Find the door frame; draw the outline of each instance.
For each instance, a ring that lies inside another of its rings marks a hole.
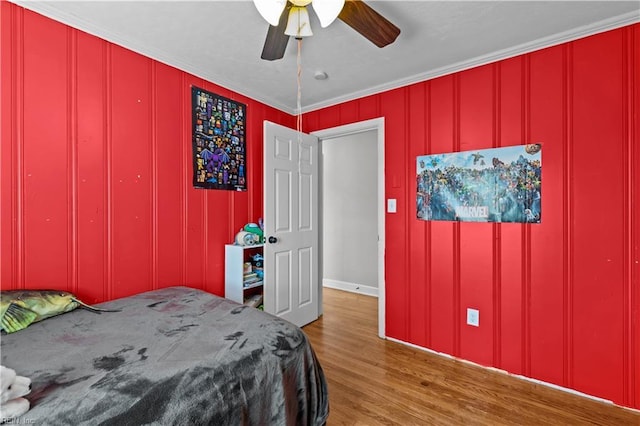
[[[319,153],[321,153],[321,146],[323,139],[332,139],[372,130],[377,131],[377,149],[378,153],[377,166],[377,179],[378,239],[378,245],[377,250],[378,258],[378,335],[381,339],[386,337],[385,326],[386,322],[385,301],[385,193],[384,150],[385,135],[384,128],[384,117],[368,120],[316,131],[310,133],[319,139]],[[320,314],[322,311],[322,238],[319,238],[319,288]],[[322,212],[323,204],[323,189],[320,183],[319,211]],[[319,168],[321,179],[323,171],[322,156],[319,154],[320,162]],[[319,228],[321,233],[323,220],[321,212],[319,218]]]

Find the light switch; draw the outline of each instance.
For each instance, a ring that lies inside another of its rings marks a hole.
[[[396,213],[397,211],[397,204],[396,199],[388,199],[387,202],[387,212],[390,213]]]

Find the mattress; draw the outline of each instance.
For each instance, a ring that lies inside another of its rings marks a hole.
[[[326,382],[320,365],[308,340],[302,330],[286,321],[263,312],[199,290],[183,287],[172,287],[118,299],[98,306],[122,311],[97,314],[81,309],[36,323],[21,331],[2,336],[0,340],[2,365],[14,369],[18,374],[32,379],[32,392],[27,397],[31,403],[31,409],[13,423],[45,425],[143,425],[320,425],[326,422],[329,410]]]

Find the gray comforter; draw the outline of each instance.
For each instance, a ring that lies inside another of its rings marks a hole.
[[[115,300],[99,306],[103,308],[118,308],[122,312],[97,314],[80,309],[34,324],[19,332],[2,336],[0,340],[2,365],[12,368],[19,374],[32,379],[31,408],[21,419],[13,420],[15,424],[86,425],[139,425],[146,424],[169,425],[319,425],[325,423],[328,415],[328,395],[322,370],[306,337],[300,329],[281,319],[198,290],[182,287],[173,287]]]

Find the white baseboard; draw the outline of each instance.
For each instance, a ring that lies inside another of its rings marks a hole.
[[[633,408],[616,404],[613,401],[592,395],[551,383],[506,371],[495,367],[489,367],[464,359],[455,357],[451,355],[420,346],[390,337],[385,337],[385,339],[436,355],[450,359],[463,362],[472,365],[496,372],[501,374],[505,374],[513,377],[549,387],[586,398],[613,405],[631,411],[640,413],[640,411]]]
[[[354,283],[327,279],[323,279],[323,287],[326,287],[360,294],[369,296],[378,297],[378,288],[370,286]]]

